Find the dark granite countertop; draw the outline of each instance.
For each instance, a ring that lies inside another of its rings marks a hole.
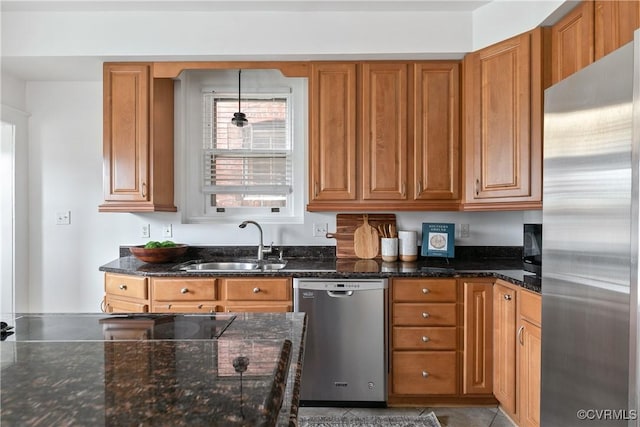
[[[420,258],[415,262],[408,263],[402,262],[387,263],[377,259],[370,260],[335,258],[335,252],[331,254],[331,248],[321,247],[311,247],[310,252],[296,247],[288,248],[289,257],[285,256],[287,264],[284,269],[273,271],[230,271],[211,273],[182,271],[178,269],[180,264],[195,259],[210,261],[221,261],[233,259],[249,259],[254,248],[194,247],[185,256],[174,263],[162,264],[151,264],[145,263],[130,255],[128,248],[122,247],[119,258],[99,267],[100,271],[125,274],[159,277],[181,276],[186,277],[254,276],[275,277],[358,278],[403,277],[497,277],[537,293],[541,293],[540,278],[522,270],[521,247],[456,247],[456,259],[430,258]]]
[[[306,319],[303,313],[239,313],[228,323],[229,314],[201,315],[132,315],[132,322],[123,322],[123,315],[89,314],[32,314],[13,317],[14,331],[0,345],[2,379],[0,417],[3,426],[86,425],[164,425],[285,426],[296,420]],[[219,338],[200,338],[197,328],[205,324]],[[168,317],[181,318],[182,322],[169,323]],[[242,362],[248,362],[245,372],[240,376]],[[194,321],[204,319],[202,324]]]

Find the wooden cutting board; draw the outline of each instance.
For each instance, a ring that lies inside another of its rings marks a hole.
[[[354,235],[354,252],[357,257],[363,259],[373,259],[379,254],[379,236],[377,230],[368,223],[368,214],[363,214],[363,224],[356,228]]]
[[[364,223],[363,219],[364,213],[356,214],[337,214],[336,219],[336,233],[327,233],[327,238],[336,238],[336,258],[357,258],[354,248],[354,234],[356,229]],[[396,218],[395,214],[370,214],[368,216],[368,221],[371,226],[375,228],[381,224],[396,224]],[[376,257],[380,258],[379,252]]]

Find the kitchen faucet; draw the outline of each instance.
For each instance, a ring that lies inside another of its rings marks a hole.
[[[273,247],[273,241],[271,245],[265,248],[263,244],[263,232],[261,226],[255,221],[248,220],[243,222],[239,226],[239,228],[245,228],[248,224],[252,224],[256,226],[259,230],[260,234],[260,239],[258,247],[258,252],[257,257],[258,261],[262,261],[264,258],[264,254],[268,254],[272,253]]]

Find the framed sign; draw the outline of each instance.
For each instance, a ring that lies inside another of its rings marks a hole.
[[[431,257],[442,257],[453,258],[455,255],[455,224],[451,223],[422,223],[422,235],[423,239],[422,244],[421,255]]]

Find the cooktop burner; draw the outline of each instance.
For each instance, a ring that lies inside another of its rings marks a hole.
[[[60,316],[56,315],[30,315],[20,316],[15,319],[15,334],[6,338],[7,341],[92,341],[115,340],[138,340],[142,339],[161,340],[209,340],[219,338],[237,316],[225,313],[205,314],[81,314]]]

